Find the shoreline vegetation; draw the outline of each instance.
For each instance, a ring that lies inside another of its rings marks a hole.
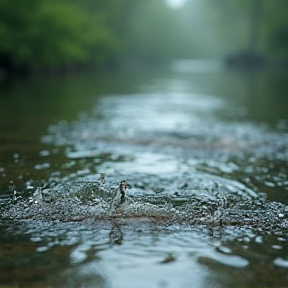
[[[104,1],[82,0],[1,0],[0,5],[0,79],[11,74],[25,74],[68,73],[80,70],[104,70],[125,66],[126,62],[144,63],[149,66],[175,59],[195,58],[202,59],[222,59],[228,67],[255,68],[267,66],[288,67],[288,28],[286,21],[285,8],[288,4],[284,1],[279,4],[267,3],[263,1],[253,0],[232,4],[227,0],[221,2],[206,0],[197,2],[189,1],[177,9],[169,7],[166,1],[140,0],[110,0]],[[237,20],[237,27],[232,24]]]

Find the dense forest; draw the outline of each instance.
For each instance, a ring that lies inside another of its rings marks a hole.
[[[140,59],[153,63],[173,58],[218,58],[239,50],[253,50],[273,58],[285,58],[288,50],[288,25],[286,12],[288,8],[288,3],[284,0],[271,1],[263,0],[248,0],[238,1],[220,0],[184,1],[185,4],[177,9],[171,9],[165,0],[34,0],[0,0],[0,68],[7,70],[37,70],[71,69],[90,66],[102,67],[113,66],[132,59]]]
[[[163,1],[139,0],[107,0],[103,1],[81,0],[0,0],[0,66],[9,69],[31,70],[63,68],[70,69],[91,65],[99,67],[115,65],[120,60],[129,56],[137,57],[154,58],[153,53],[156,53],[158,58],[166,58],[167,55],[172,56],[169,50],[169,43],[162,43],[163,37],[167,40],[171,38],[170,30],[175,27],[171,21],[172,12]],[[164,20],[162,30],[157,23],[160,16]]]
[[[72,66],[90,63],[101,65],[114,61],[121,51],[124,42],[120,36],[122,33],[121,29],[125,30],[126,21],[127,17],[124,17],[129,11],[132,1],[126,0],[121,1],[113,0],[98,1],[88,0],[28,0],[24,1],[20,0],[1,0],[0,5],[0,35],[1,49],[0,62],[2,66],[21,69],[28,69],[50,68]]]

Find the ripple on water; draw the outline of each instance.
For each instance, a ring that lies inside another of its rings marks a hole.
[[[235,255],[227,255],[215,252],[211,253],[206,253],[206,255],[200,256],[198,259],[199,262],[207,265],[208,264],[212,264],[213,260],[214,261],[223,265],[231,267],[239,268],[243,268],[249,265],[249,261],[243,257]]]
[[[131,175],[128,183],[130,188],[126,189],[126,199],[124,203],[120,204],[120,195],[117,180],[125,175],[115,175],[106,177],[104,183],[91,179],[91,175],[86,176],[82,173],[77,182],[66,181],[46,189],[37,188],[29,198],[24,198],[12,203],[2,212],[2,218],[25,219],[59,221],[82,221],[86,219],[104,220],[123,219],[137,219],[146,218],[155,223],[155,221],[164,225],[170,225],[177,224],[191,226],[199,225],[218,226],[244,226],[265,229],[272,231],[276,229],[287,229],[288,208],[282,204],[268,201],[247,188],[243,184],[217,176],[207,175],[203,173],[193,174],[186,173],[178,175],[172,173],[162,174],[160,180],[157,175],[143,174],[139,173]]]
[[[55,147],[63,146],[67,162],[62,164],[62,170],[49,172],[47,182],[43,185],[31,187],[27,196],[6,203],[5,208],[0,210],[2,219],[20,220],[30,227],[31,241],[40,255],[59,246],[72,248],[68,251],[70,265],[82,267],[76,272],[82,276],[100,271],[114,277],[108,280],[132,288],[142,271],[151,271],[151,281],[167,279],[170,272],[176,280],[175,286],[184,286],[183,281],[192,271],[198,271],[186,286],[198,287],[205,276],[202,267],[214,266],[227,269],[243,269],[262,255],[253,256],[254,245],[265,246],[265,235],[281,234],[288,229],[288,208],[283,204],[267,200],[262,194],[268,190],[286,186],[287,178],[287,134],[270,131],[267,127],[245,122],[224,122],[215,116],[215,111],[222,112],[226,104],[212,96],[183,93],[170,93],[164,97],[157,95],[104,96],[90,114],[82,115],[76,121],[69,123],[64,121],[50,127],[48,133],[42,140]],[[286,258],[276,253],[286,250],[280,240],[270,245],[273,255],[273,266],[287,268]],[[47,161],[34,167],[36,170],[47,169],[53,170],[54,166],[49,164],[50,151],[44,150],[39,153]],[[128,185],[124,204],[120,202],[118,184],[125,179]],[[235,244],[229,245],[230,239]],[[251,253],[244,252],[250,249]]]
[[[216,97],[191,93],[181,83],[169,80],[165,85],[173,85],[168,89],[147,94],[123,95],[106,95],[97,102],[90,113],[83,113],[73,122],[63,121],[50,127],[42,140],[54,148],[38,152],[42,160],[33,168],[47,171],[47,179],[39,184],[26,185],[23,192],[18,186],[16,195],[0,198],[1,233],[0,264],[13,262],[14,271],[23,271],[23,261],[29,265],[29,250],[33,266],[37,257],[37,271],[42,271],[42,260],[48,259],[50,268],[52,259],[60,262],[55,274],[61,274],[61,284],[48,286],[55,287],[65,287],[74,282],[89,287],[95,287],[96,282],[101,287],[118,287],[120,282],[123,287],[137,287],[145,272],[145,287],[208,287],[220,281],[212,281],[221,275],[233,286],[245,287],[247,275],[255,274],[256,286],[264,274],[270,274],[270,279],[288,278],[278,273],[287,270],[287,247],[288,209],[286,205],[267,200],[278,191],[283,192],[288,182],[287,177],[288,135],[283,124],[279,123],[280,131],[272,131],[263,125],[242,121],[227,122],[218,116],[236,112],[223,101]],[[121,180],[127,180],[125,202],[121,204],[118,186]],[[18,245],[12,256],[11,243],[15,240],[24,242],[24,246]],[[9,169],[0,166],[0,175],[5,175]],[[16,154],[12,157],[18,164],[23,158]]]

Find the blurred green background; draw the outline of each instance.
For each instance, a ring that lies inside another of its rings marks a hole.
[[[94,67],[98,69],[118,66],[124,63],[144,62],[148,63],[157,63],[177,58],[204,58],[239,59],[243,62],[258,60],[262,63],[288,64],[288,2],[284,0],[241,0],[236,1],[224,0],[87,0],[0,0],[0,63],[1,73],[20,71],[24,73],[34,71],[69,71],[81,68]]]

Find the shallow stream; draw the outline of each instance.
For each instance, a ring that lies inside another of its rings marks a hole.
[[[165,70],[117,73],[102,75],[76,75],[61,79],[52,77],[48,79],[20,80],[2,84],[4,93],[1,99],[0,195],[1,207],[0,242],[0,287],[184,287],[287,287],[288,282],[288,95],[287,73],[267,71],[248,73],[225,70],[218,62],[178,61]],[[120,200],[120,181],[126,181],[125,199]]]

